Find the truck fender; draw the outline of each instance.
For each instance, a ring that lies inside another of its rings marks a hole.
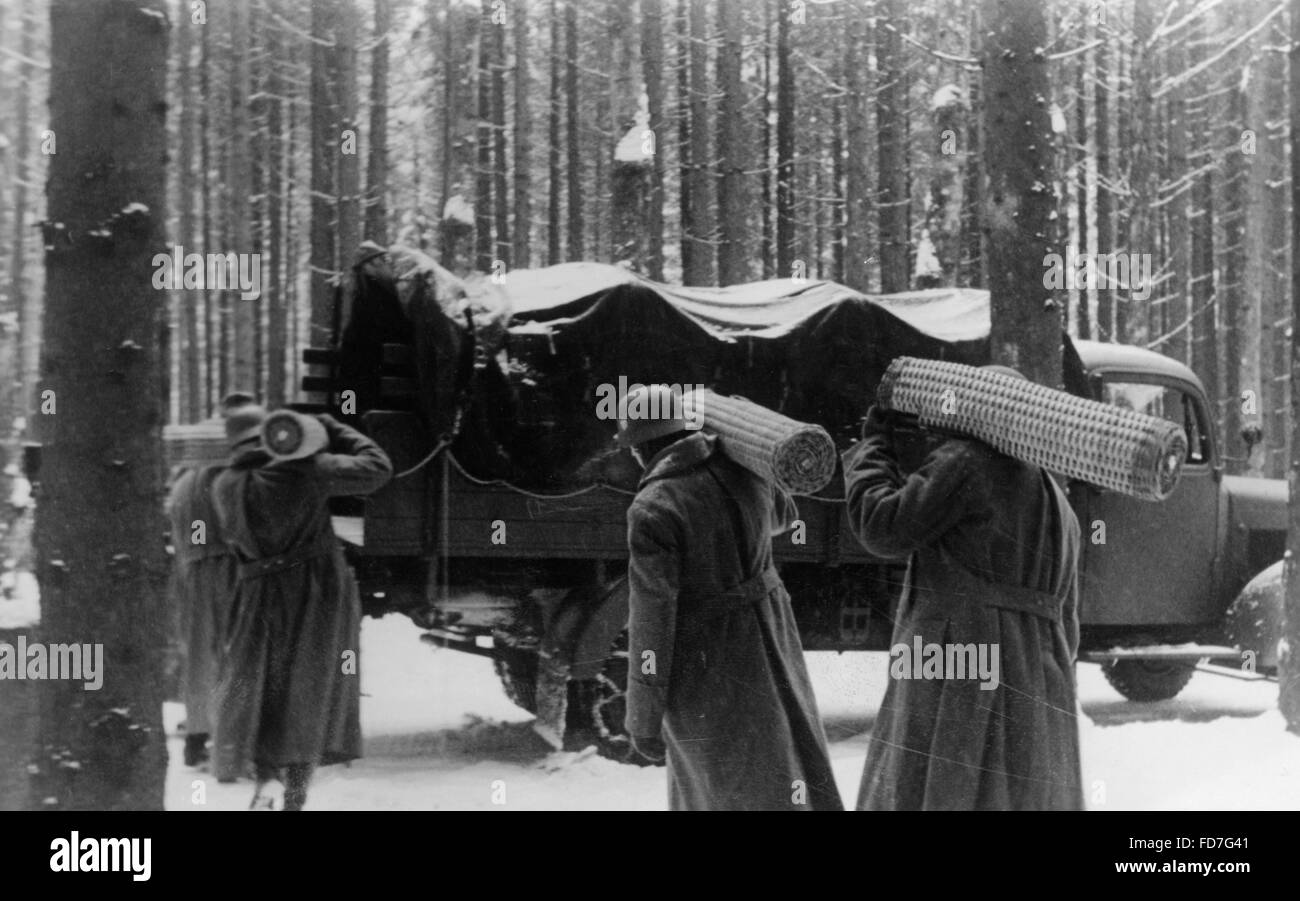
[[[537,719],[534,727],[536,732],[557,748],[562,746],[566,722],[569,680],[593,679],[600,673],[620,632],[627,626],[629,595],[627,577],[623,577],[608,583],[594,582],[569,591],[549,615],[539,651],[536,691]]]
[[[1278,644],[1282,634],[1283,608],[1285,597],[1285,581],[1283,571],[1283,561],[1279,560],[1253,577],[1237,596],[1226,612],[1225,627],[1228,640],[1237,646],[1244,652],[1253,652],[1255,658],[1243,658],[1243,663],[1253,663],[1254,670],[1273,670],[1278,664]]]

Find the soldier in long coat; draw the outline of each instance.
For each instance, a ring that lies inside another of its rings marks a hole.
[[[625,423],[619,440],[635,448],[645,467],[638,493],[628,512],[630,601],[629,672],[626,725],[636,747],[650,757],[667,756],[670,809],[838,810],[842,807],[788,594],[773,564],[771,536],[786,529],[794,507],[785,494],[777,494],[763,480],[720,453],[713,435],[684,431],[685,421],[634,422]]]
[[[234,448],[230,468],[218,477],[214,492],[223,534],[240,556],[240,572],[225,667],[221,681],[215,742],[217,774],[243,774],[250,761],[255,765],[258,785],[253,804],[258,807],[263,785],[277,775],[285,782],[284,810],[301,809],[315,767],[360,758],[359,677],[360,602],[357,586],[333,532],[327,502],[333,496],[370,494],[388,481],[392,470],[388,456],[367,437],[325,415],[319,416],[328,446],[324,451],[294,459],[273,459],[259,441],[260,409],[251,408],[247,417],[236,411],[226,420]]]
[[[180,608],[181,631],[185,654],[182,676],[186,721],[185,764],[193,766],[207,759],[206,742],[213,729],[212,699],[217,685],[221,652],[237,576],[235,555],[221,538],[211,491],[212,483],[225,468],[224,464],[186,469],[174,483],[167,502],[174,552],[174,593]]]
[[[853,529],[867,550],[883,558],[911,559],[892,640],[900,656],[891,662],[891,678],[872,733],[857,805],[859,809],[1082,809],[1082,798],[1074,664],[1078,646],[1077,591],[1078,522],[1062,491],[1044,470],[1005,456],[978,441],[952,439],[935,448],[914,473],[902,472],[887,416],[873,408],[864,427],[864,439],[843,456],[847,505]],[[912,678],[916,670],[893,666],[919,639],[922,644],[997,646],[1000,673],[991,691],[975,678]]]

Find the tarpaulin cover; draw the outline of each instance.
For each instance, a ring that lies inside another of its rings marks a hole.
[[[943,288],[871,297],[830,281],[778,279],[724,288],[689,288],[655,283],[621,267],[594,263],[569,263],[465,282],[460,299],[437,298],[435,279],[418,280],[424,288],[399,304],[382,296],[396,290],[378,268],[351,312],[354,333],[370,305],[386,310],[390,322],[399,305],[421,359],[422,411],[427,419],[448,422],[449,373],[457,363],[448,358],[457,342],[433,334],[448,327],[461,328],[464,308],[508,316],[507,330],[479,334],[470,405],[454,450],[471,473],[542,490],[564,490],[598,481],[622,485],[636,484],[627,456],[616,452],[611,441],[617,423],[597,413],[602,387],[656,382],[687,387],[702,385],[723,394],[738,395],[795,419],[825,427],[842,448],[855,438],[887,365],[899,355],[981,364],[988,361],[989,295],[982,290]]]

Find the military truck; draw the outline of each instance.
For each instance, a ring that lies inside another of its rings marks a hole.
[[[883,368],[900,353],[978,364],[988,360],[988,294],[978,290],[942,289],[869,297],[830,282],[787,279],[723,289],[690,289],[654,283],[619,267],[574,263],[465,283],[414,251],[372,248],[354,270],[353,287],[341,296],[333,345],[304,354],[315,370],[302,384],[328,410],[357,422],[392,455],[399,477],[365,502],[340,501],[335,522],[358,576],[368,614],[405,613],[437,647],[489,657],[511,701],[537,715],[536,730],[553,743],[594,740],[608,757],[636,759],[622,732],[627,613],[625,511],[635,490],[636,466],[610,443],[614,424],[592,417],[593,387],[614,378],[706,385],[826,426],[843,449],[855,439]],[[1282,481],[1228,476],[1204,388],[1187,366],[1145,349],[1065,338],[1065,386],[1074,393],[1171,419],[1184,427],[1190,443],[1179,486],[1163,503],[1145,502],[1078,482],[1067,489],[1082,526],[1081,659],[1100,662],[1111,685],[1133,702],[1173,698],[1199,666],[1257,679],[1275,667],[1276,625],[1262,630],[1260,610],[1280,610],[1276,588],[1264,587],[1234,606],[1247,581],[1283,556],[1286,531],[1286,485]],[[775,553],[807,650],[887,650],[905,567],[870,556],[849,532],[839,476],[818,496],[800,498],[797,528],[776,540]]]

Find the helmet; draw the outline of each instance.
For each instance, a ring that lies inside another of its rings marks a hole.
[[[628,392],[624,405],[621,410],[616,441],[620,447],[628,448],[690,428],[685,416],[685,397],[680,393],[675,393],[667,385],[653,384],[648,386],[640,385]]]

